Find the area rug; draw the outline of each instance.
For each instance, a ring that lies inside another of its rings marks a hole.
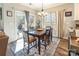
[[[20,49],[16,52],[15,53],[16,46],[16,42],[18,41],[15,41],[9,44],[10,49],[13,55],[13,56],[53,56],[57,47],[60,40],[61,39],[55,38],[53,38],[51,42],[47,47],[45,51],[45,47],[42,45],[41,44],[41,49],[40,53],[42,54],[39,55],[38,50],[38,48],[32,47],[34,48],[30,49],[30,53],[28,55],[27,52],[28,47],[27,49],[27,42],[25,47],[21,46],[22,47],[24,47]],[[17,43],[23,45],[23,40],[21,44],[21,42]],[[20,47],[20,46],[19,45],[19,47]],[[17,48],[18,48],[18,47],[17,46]]]

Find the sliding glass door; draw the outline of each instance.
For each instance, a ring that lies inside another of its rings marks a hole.
[[[46,26],[51,26],[53,28],[53,32],[52,32],[54,37],[58,37],[58,24],[57,13],[55,12],[50,12],[52,13],[48,13],[47,16],[46,15],[42,21],[43,21],[43,28],[46,28]]]
[[[23,30],[27,30],[27,26],[26,17],[25,13],[20,11],[16,11],[15,13],[15,17],[16,21],[14,22],[16,22],[17,32]]]
[[[17,53],[23,49],[24,47],[24,42],[23,31],[26,30],[27,30],[27,25],[25,12],[19,11],[15,11],[15,29],[17,41],[16,39],[15,43],[15,47],[13,52],[16,54]],[[12,49],[14,47],[13,45]]]
[[[54,12],[50,15],[52,15],[52,23],[53,33],[53,37],[58,37],[58,21],[57,16],[57,12]]]

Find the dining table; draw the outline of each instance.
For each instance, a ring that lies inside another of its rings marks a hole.
[[[45,30],[41,29],[37,29],[37,30],[30,31],[26,31],[28,35],[31,35],[38,38],[38,46],[39,56],[40,54],[41,47],[39,46],[41,46],[40,43],[41,45],[40,39],[41,41],[41,36],[42,38],[45,34]]]

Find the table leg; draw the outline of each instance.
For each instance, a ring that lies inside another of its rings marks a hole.
[[[69,50],[68,56],[72,56],[71,55]]]
[[[28,42],[28,47],[27,54],[29,54],[29,44]]]
[[[40,37],[38,37],[38,46],[39,56],[40,54]]]

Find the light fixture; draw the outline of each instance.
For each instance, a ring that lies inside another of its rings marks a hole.
[[[43,4],[43,0],[42,1],[42,10],[39,12],[38,13],[39,16],[46,16],[47,14],[48,13],[44,11]]]
[[[32,3],[29,3],[29,5],[32,5]]]

